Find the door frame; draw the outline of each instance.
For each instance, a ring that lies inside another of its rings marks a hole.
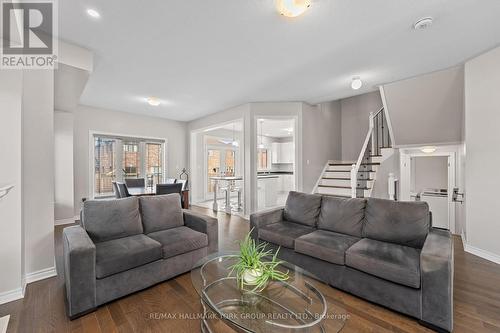
[[[301,135],[301,125],[299,116],[291,114],[289,115],[277,115],[261,113],[254,113],[252,119],[253,128],[252,133],[252,147],[251,152],[253,152],[252,156],[250,169],[253,180],[253,186],[254,190],[252,194],[251,208],[251,212],[258,212],[258,167],[257,150],[259,131],[259,119],[278,120],[294,120],[293,131],[294,157],[293,170],[294,168],[294,191],[302,191],[302,167],[300,163],[302,158],[301,150],[302,146]]]
[[[420,157],[448,157],[448,184],[447,188],[448,194],[448,223],[450,232],[455,233],[456,222],[455,209],[455,203],[453,200],[453,190],[456,186],[457,180],[457,169],[456,165],[457,157],[457,151],[441,150],[438,147],[434,153],[424,153],[420,151],[420,147],[417,148],[405,149],[401,149],[400,154],[400,194],[401,201],[411,201],[411,180],[412,176],[411,171],[411,158]]]

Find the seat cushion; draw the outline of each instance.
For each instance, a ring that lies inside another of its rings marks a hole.
[[[341,265],[345,265],[345,251],[351,246],[360,240],[360,238],[322,230],[318,230],[300,237],[295,240],[295,251],[304,254],[336,264]]]
[[[208,246],[208,238],[206,234],[194,230],[188,227],[183,226],[169,229],[155,232],[148,234],[148,236],[162,244],[162,253],[164,259],[168,258],[192,251]]]
[[[294,249],[294,245],[295,239],[299,237],[315,231],[315,229],[301,224],[294,223],[287,221],[282,221],[280,222],[274,223],[266,225],[259,229],[259,236],[262,240],[276,244],[287,248]]]
[[[139,209],[139,202],[137,198],[133,197],[109,200],[88,200],[84,202],[82,212],[82,225],[89,235],[93,242],[97,243],[139,234],[143,233],[143,229]]]
[[[416,288],[420,288],[420,250],[414,248],[365,238],[350,247],[346,252],[346,265],[369,274],[400,284],[410,287]]]
[[[322,199],[321,195],[313,194],[309,194],[291,191],[288,196],[286,202],[284,210],[284,219],[296,223],[301,224],[312,227],[316,227],[320,209]]]
[[[365,213],[365,225],[363,229],[363,237],[383,241],[409,246],[421,249],[424,243],[430,228],[430,217],[428,204],[425,202],[400,202],[373,198],[369,198],[367,202]]]
[[[366,200],[358,198],[342,198],[338,197],[324,196],[321,203],[321,208],[318,223],[318,228],[321,229],[331,231],[356,237],[361,237],[364,221]]]
[[[150,196],[144,196],[139,198],[140,208],[144,229],[144,233],[148,234],[154,232],[182,226],[184,225],[183,215],[180,198],[179,194],[175,193],[173,194]]]
[[[145,235],[141,234],[103,242],[96,244],[96,277],[99,279],[137,267],[162,258],[161,244]]]

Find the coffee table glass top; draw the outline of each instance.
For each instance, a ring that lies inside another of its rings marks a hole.
[[[333,302],[328,302],[322,292],[331,288],[309,273],[301,268],[286,262],[279,266],[279,270],[289,273],[289,279],[285,281],[270,281],[261,292],[242,291],[238,286],[235,272],[231,273],[230,266],[237,261],[238,252],[224,252],[210,255],[199,261],[190,273],[193,285],[200,296],[205,313],[202,322],[202,330],[206,332],[215,331],[207,327],[221,324],[216,322],[221,320],[234,330],[244,332],[339,332],[345,324],[346,315],[340,300]]]

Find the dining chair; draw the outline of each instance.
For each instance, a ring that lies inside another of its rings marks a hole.
[[[176,183],[177,179],[173,178],[167,178],[165,184],[172,184]]]
[[[112,181],[113,191],[115,195],[115,199],[116,197],[117,199],[121,198],[121,195],[116,181]]]
[[[187,180],[183,179],[176,179],[176,183],[181,183],[182,185],[182,191],[186,190],[187,188]]]
[[[117,182],[116,184],[117,184],[119,190],[120,196],[120,198],[123,198],[130,197],[130,196],[127,185],[126,184],[121,182]]]
[[[145,188],[145,179],[143,178],[126,178],[125,180],[125,184],[126,184],[128,188]]]
[[[181,197],[182,198],[182,183],[177,183],[173,184],[157,184],[156,187],[156,194],[159,195],[175,193],[178,193]]]

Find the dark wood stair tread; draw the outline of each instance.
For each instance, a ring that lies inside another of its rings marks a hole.
[[[318,187],[329,188],[336,188],[351,189],[351,187],[349,186],[341,186],[325,185],[318,185]],[[358,190],[368,190],[371,188],[363,187],[357,187]]]
[[[327,177],[322,177],[322,179],[335,180],[350,180],[350,178],[343,178]],[[358,181],[370,181],[374,179],[372,179],[358,179]]]
[[[351,166],[356,163],[329,163],[329,166]],[[371,165],[380,165],[380,163],[378,162],[369,162],[365,163],[361,163],[360,165],[362,166]]]

